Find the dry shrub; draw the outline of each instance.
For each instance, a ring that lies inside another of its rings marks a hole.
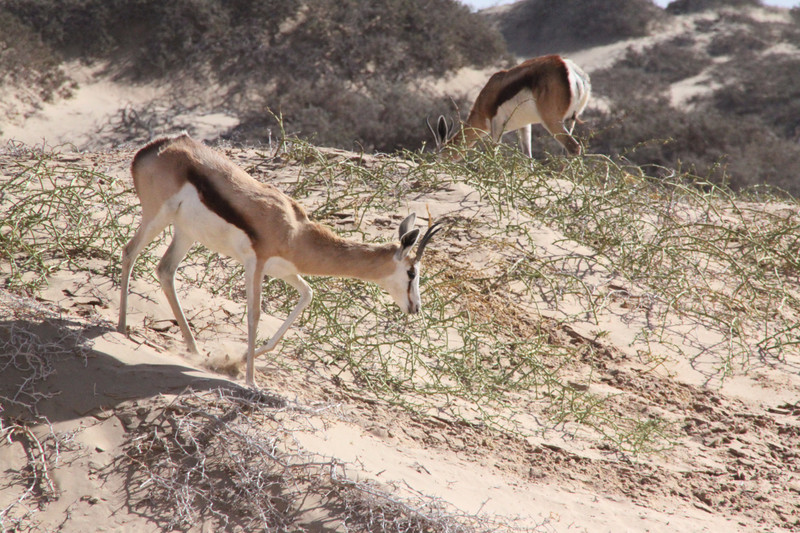
[[[50,100],[57,92],[69,92],[68,78],[59,67],[60,60],[50,47],[45,44],[33,30],[10,13],[5,13],[0,7],[0,85],[6,83],[23,86],[34,92],[45,101]]]
[[[734,7],[761,6],[761,0],[674,0],[665,8],[668,13],[675,14],[685,14],[698,12],[727,7]]]
[[[645,36],[653,23],[663,18],[663,11],[648,0],[564,0],[557,2],[546,0],[527,0],[513,5],[508,12],[494,18],[508,45],[510,51],[518,55],[529,56],[580,49],[585,47],[609,43],[628,38]]]
[[[748,30],[738,29],[734,31],[716,34],[712,39],[707,49],[709,54],[713,56],[733,55],[738,56],[751,52],[757,52],[765,49],[769,45],[765,40]]]
[[[1,8],[37,30],[50,47],[63,51],[66,57],[114,59],[122,75],[138,80],[170,78],[220,83],[220,100],[243,119],[243,125],[230,136],[246,141],[265,141],[264,131],[276,125],[268,116],[270,110],[283,115],[287,127],[322,144],[351,148],[357,146],[384,151],[418,147],[426,136],[425,115],[447,109],[447,104],[410,86],[422,75],[439,76],[466,65],[482,67],[497,61],[506,53],[502,37],[486,21],[455,0],[425,0],[410,2],[403,0],[317,0],[312,7],[297,0],[178,0],[166,3],[155,0],[79,0],[53,1],[11,0]]]
[[[639,52],[631,48],[627,50],[625,57],[616,64],[614,68],[615,72],[618,68],[628,69],[642,74],[653,79],[660,84],[668,84],[697,75],[701,72],[711,63],[711,59],[703,51],[695,49],[693,40],[680,37],[656,44]]]

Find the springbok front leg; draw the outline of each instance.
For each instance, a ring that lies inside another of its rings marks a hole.
[[[194,239],[183,232],[180,227],[175,226],[173,240],[157,266],[157,273],[161,286],[175,317],[188,349],[192,353],[199,353],[196,342],[177,296],[175,285],[175,276],[178,266],[194,243]]]
[[[549,117],[543,117],[543,124],[546,128],[560,144],[562,144],[570,155],[581,155],[581,146],[570,133],[561,119],[556,117],[551,116]]]
[[[246,374],[246,384],[249,386],[254,386],[253,378],[254,368],[254,358],[270,351],[274,349],[294,322],[313,299],[313,290],[303,278],[298,275],[287,275],[281,279],[295,288],[298,292],[300,296],[298,303],[277,331],[264,346],[257,350],[249,351],[248,356]]]
[[[532,128],[531,124],[529,124],[517,130],[517,135],[520,148],[523,154],[532,159],[532,151],[531,142],[532,132]]]

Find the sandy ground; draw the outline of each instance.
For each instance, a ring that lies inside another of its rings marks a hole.
[[[696,324],[677,326],[664,343],[665,363],[655,370],[640,360],[636,333],[647,318],[629,310],[638,288],[626,287],[627,297],[605,309],[600,325],[577,321],[553,333],[562,343],[594,343],[596,361],[577,368],[576,373],[594,372],[593,392],[618,396],[620,409],[650,409],[679,424],[675,447],[641,458],[607,452],[590,434],[581,436],[557,431],[532,431],[536,436],[497,435],[480,428],[414,416],[385,402],[369,401],[338,392],[324,372],[296,373],[280,364],[281,354],[260,359],[256,364],[259,388],[298,405],[324,407],[302,417],[303,430],[294,434],[298,445],[311,453],[340,460],[356,478],[378,482],[399,497],[425,495],[439,498],[463,513],[488,515],[539,531],[692,532],[800,530],[800,374],[800,353],[789,353],[781,364],[758,365],[721,383],[712,367],[718,359],[716,338]],[[169,308],[152,278],[136,278],[133,283],[129,314],[130,338],[114,331],[120,296],[114,279],[61,269],[38,299],[21,299],[0,288],[0,325],[3,331],[34,332],[41,345],[54,352],[54,371],[38,385],[37,412],[47,422],[33,427],[31,438],[6,438],[0,445],[0,510],[12,508],[31,528],[46,531],[148,531],[156,529],[154,517],[130,502],[131,482],[118,467],[131,444],[132,418],[145,418],[188,387],[201,391],[241,385],[241,379],[212,371],[206,356],[192,357],[184,351]],[[20,145],[59,147],[56,158],[124,180],[133,151],[113,137],[97,138],[111,124],[118,124],[125,111],[163,96],[157,86],[131,87],[75,67],[80,87],[72,99],[45,105],[25,117],[8,118],[1,128],[3,141],[15,140],[0,152],[0,180],[7,180],[28,156]],[[181,290],[181,297],[204,352],[240,357],[245,347],[244,301],[215,296],[202,287]],[[457,184],[405,202],[405,209],[442,217],[467,217],[489,228],[499,221],[469,185]],[[26,498],[25,473],[31,463],[31,450],[51,433],[70,436],[49,473],[54,497],[38,505]],[[184,117],[176,126],[193,125],[195,137],[212,139],[236,124],[233,116],[200,113]],[[494,256],[468,252],[472,242],[437,243],[437,250],[476,270],[491,268]],[[582,250],[547,227],[538,227],[540,254],[557,259]],[[628,42],[572,55],[587,70],[600,67],[627,47]],[[443,92],[454,86],[469,94],[477,93],[488,71],[463,71],[439,86]],[[256,176],[279,184],[292,182],[305,169],[286,162]],[[701,78],[684,82],[675,101],[692,96],[709,81]],[[232,151],[242,166],[255,166],[261,160],[254,151]],[[261,320],[262,331],[274,332],[283,317],[268,315]],[[0,385],[8,387],[23,370],[4,367]],[[586,282],[601,286],[615,281],[597,281],[610,273],[582,273]],[[364,222],[377,237],[384,230],[373,213]],[[344,161],[358,156],[331,150],[330,157]],[[561,318],[531,309],[531,319]],[[593,340],[597,328],[610,332],[600,344]],[[18,414],[12,405],[4,405],[5,415]],[[679,346],[689,357],[677,357],[673,346]],[[193,531],[208,531],[209,524],[197,524]],[[525,423],[540,430],[533,415]],[[336,523],[315,530],[336,531]]]
[[[0,115],[0,140],[14,140],[33,146],[57,147],[65,145],[77,149],[109,149],[129,140],[131,129],[136,131],[134,139],[140,143],[149,138],[171,131],[187,130],[198,139],[214,139],[240,123],[236,117],[218,111],[190,109],[176,111],[175,97],[167,87],[153,83],[133,84],[118,80],[105,64],[84,65],[77,62],[70,62],[62,66],[68,76],[78,84],[72,97],[39,104],[23,113],[6,113],[5,120]],[[159,123],[151,122],[152,116],[141,116],[143,108],[162,119]]]
[[[402,498],[421,494],[441,499],[462,513],[486,515],[541,531],[779,531],[798,525],[800,418],[799,353],[789,353],[782,364],[759,366],[720,383],[710,367],[718,357],[714,334],[695,324],[683,328],[676,317],[674,336],[663,339],[664,364],[653,370],[637,355],[643,346],[633,340],[644,318],[622,301],[604,310],[599,325],[577,320],[551,333],[563,343],[592,343],[597,326],[610,333],[595,349],[593,363],[576,367],[576,377],[592,371],[595,393],[618,395],[620,409],[650,409],[680,424],[675,447],[639,458],[607,452],[591,433],[543,431],[536,416],[521,417],[532,431],[529,437],[504,435],[435,418],[419,418],[388,404],[337,392],[324,372],[289,370],[280,363],[281,354],[261,358],[256,364],[258,384],[265,392],[315,410],[293,422],[304,428],[293,435],[296,443],[311,454],[338,459],[356,479],[375,481]],[[131,417],[143,417],[188,387],[201,391],[240,385],[241,380],[207,370],[211,360],[186,354],[167,305],[151,277],[133,281],[129,315],[130,339],[114,331],[119,298],[114,279],[61,269],[36,301],[18,299],[3,291],[0,325],[19,331],[31,331],[63,348],[50,375],[36,388],[43,396],[36,409],[49,422],[32,429],[43,441],[50,432],[72,436],[50,471],[55,498],[31,511],[29,520],[44,530],[83,531],[102,520],[106,531],[151,530],[154,518],[130,502],[131,488],[118,465],[131,445]],[[181,289],[181,297],[205,354],[224,354],[236,360],[244,352],[244,302],[213,295],[202,287]],[[462,183],[407,201],[405,208],[439,217],[467,217],[488,228],[499,222],[475,191]],[[28,464],[30,448],[18,437],[0,445],[0,459],[7,482],[0,486],[0,510],[23,496],[25,485],[16,483]],[[93,153],[62,152],[57,158],[85,168],[101,168],[111,177],[126,179],[130,150]],[[437,243],[437,250],[476,270],[491,269],[496,256],[471,253],[469,240]],[[584,252],[547,227],[539,227],[541,254],[555,258]],[[278,185],[291,183],[304,168],[280,163],[258,175]],[[0,159],[0,176],[5,180],[24,156],[6,152]],[[254,151],[230,151],[244,167],[261,160]],[[385,231],[381,218],[368,213],[364,224],[376,236]],[[262,332],[274,331],[282,317],[268,314],[261,323]],[[582,272],[583,281],[592,284],[594,276],[607,277],[610,273]],[[346,161],[357,155],[332,150],[329,157]],[[8,386],[16,371],[5,370],[2,381]],[[542,320],[533,308],[529,319]]]

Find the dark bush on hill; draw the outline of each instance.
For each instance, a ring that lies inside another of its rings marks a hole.
[[[124,55],[130,63],[131,73],[141,77],[160,77],[177,70],[198,70],[213,66],[212,75],[246,75],[271,80],[276,77],[275,71],[305,78],[333,75],[350,81],[366,77],[383,77],[393,81],[407,79],[421,73],[438,74],[467,64],[482,66],[497,59],[504,51],[502,38],[479,17],[454,0],[424,0],[413,2],[398,0],[317,0],[311,5],[295,0],[176,0],[169,2],[154,0],[67,0],[60,2],[35,2],[31,0],[9,0],[3,9],[39,31],[42,38],[69,57],[102,58]]]
[[[393,152],[400,148],[416,149],[424,142],[431,143],[424,117],[453,113],[453,102],[450,98],[435,97],[411,88],[407,84],[376,81],[368,85],[369,94],[381,94],[383,98],[372,98],[359,91],[354,91],[340,83],[308,84],[285,96],[278,96],[274,102],[276,112],[289,119],[284,120],[283,127],[291,134],[310,139],[316,144],[368,151]],[[275,138],[279,131],[278,118],[269,111],[253,112],[244,117],[241,124],[226,137],[236,141],[265,140],[270,137]],[[462,98],[455,101],[456,105],[467,109],[471,103]]]
[[[741,29],[728,32],[716,34],[712,39],[707,49],[710,56],[740,55],[752,52],[756,52],[764,50],[768,45],[767,41],[747,30]]]
[[[736,7],[759,6],[763,4],[760,0],[675,0],[667,5],[665,9],[667,12],[675,15],[693,13],[726,7]]]
[[[712,110],[700,113],[677,110],[664,98],[648,101],[635,101],[617,105],[611,113],[594,113],[586,118],[597,132],[590,142],[594,151],[622,156],[634,163],[649,168],[657,174],[677,167],[718,182],[726,182],[736,190],[767,183],[796,194],[800,193],[800,185],[796,181],[796,176],[800,175],[800,151],[794,143],[779,137],[762,124],[755,122],[744,122]]]
[[[742,69],[735,63],[728,63],[718,68],[718,75],[732,79],[736,79],[736,83],[726,85],[716,90],[711,97],[711,103],[717,110],[734,116],[743,121],[757,121],[775,129],[777,135],[795,141],[800,140],[800,56],[785,54],[772,54],[746,62],[748,68]]]
[[[13,16],[35,29],[50,48],[60,50],[66,58],[113,60],[120,75],[137,80],[180,79],[221,86],[220,102],[254,124],[245,124],[238,134],[259,131],[260,121],[271,111],[282,114],[288,129],[315,136],[317,142],[351,148],[354,141],[383,150],[418,147],[424,134],[424,116],[438,104],[429,94],[406,87],[425,75],[440,76],[465,65],[482,66],[498,61],[506,54],[502,38],[485,20],[454,0],[316,0],[311,4],[297,0],[84,0],[45,1],[9,0],[0,7],[0,12]],[[413,122],[414,130],[403,129]]]
[[[548,0],[527,0],[513,5],[510,10],[495,19],[498,28],[505,38],[510,52],[528,57],[574,50],[586,47],[614,42],[623,39],[647,35],[649,29],[653,22],[663,19],[664,12],[649,0],[563,0],[556,2]]]
[[[640,52],[630,48],[628,49],[624,58],[617,62],[613,70],[626,69],[652,77],[660,83],[668,84],[697,75],[711,64],[711,59],[708,55],[693,48],[693,41],[682,38],[678,38],[659,43]]]
[[[9,13],[0,10],[0,83],[7,83],[26,87],[45,101],[50,100],[56,92],[70,89],[65,84],[69,81],[59,67],[61,60],[39,37],[31,28]]]
[[[696,75],[711,63],[708,55],[685,42],[673,41],[637,52],[629,51],[615,66],[592,73],[594,91],[609,101],[609,111],[589,113],[586,118],[595,132],[590,142],[591,151],[625,157],[638,165],[669,169],[678,167],[719,182],[724,181],[738,189],[767,183],[800,195],[800,145],[796,142],[800,135],[800,60],[791,55],[756,56],[754,52],[736,46],[730,49],[731,60],[714,67],[711,78],[727,80],[721,87],[678,108],[671,104],[668,91],[670,83]]]

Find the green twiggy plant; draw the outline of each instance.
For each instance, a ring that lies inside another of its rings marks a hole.
[[[693,176],[672,174],[659,178],[648,177],[639,168],[622,166],[600,155],[566,160],[558,159],[527,163],[530,171],[524,187],[510,186],[519,180],[520,154],[500,147],[475,154],[464,164],[447,166],[450,170],[476,186],[499,217],[508,211],[510,197],[517,211],[557,229],[569,239],[590,247],[595,253],[582,259],[592,268],[612,272],[637,285],[647,287],[656,297],[657,305],[652,309],[663,332],[669,331],[670,313],[684,314],[727,339],[725,350],[731,354],[719,367],[730,369],[732,360],[738,360],[740,368],[746,368],[751,355],[780,357],[780,351],[792,348],[800,331],[796,325],[800,307],[787,275],[797,267],[798,233],[797,201],[783,195],[770,197],[761,189],[757,196],[773,205],[786,204],[774,212],[726,189]],[[571,293],[591,309],[591,287]],[[555,285],[566,287],[563,277]],[[534,278],[541,276],[541,269],[535,269]],[[557,307],[558,299],[547,301]]]
[[[85,260],[91,258],[110,260],[112,255],[131,235],[133,231],[123,221],[131,217],[135,208],[121,203],[120,198],[128,194],[125,186],[101,173],[63,163],[49,154],[39,153],[29,160],[17,162],[8,170],[12,175],[0,183],[0,197],[8,207],[0,224],[1,253],[9,273],[5,284],[13,289],[31,293],[44,285],[49,274],[65,265],[71,268],[84,269],[89,268]]]

